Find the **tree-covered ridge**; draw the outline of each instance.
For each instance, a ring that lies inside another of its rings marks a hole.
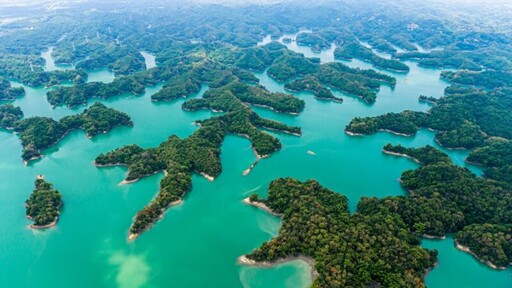
[[[106,99],[126,93],[138,95],[144,93],[146,85],[155,85],[164,77],[168,77],[169,73],[171,73],[169,69],[156,67],[145,71],[143,71],[127,76],[115,78],[113,82],[109,83],[98,82],[82,83],[76,83],[71,87],[67,87],[61,86],[47,93],[47,100],[53,107],[58,106],[65,105],[72,108],[81,105],[86,105],[89,99]]]
[[[238,81],[234,81],[220,88],[208,90],[203,98],[193,99],[184,103],[183,107],[188,110],[191,110],[195,108],[212,108],[213,110],[224,111],[231,111],[243,109],[243,103],[259,106],[262,106],[280,113],[291,113],[296,114],[301,112],[304,108],[304,101],[297,98],[289,94],[269,92],[265,87],[259,85],[257,86],[252,86]],[[211,95],[218,95],[224,93],[228,93],[234,96],[237,100],[230,99],[213,97]],[[208,107],[211,103],[212,107]]]
[[[64,117],[58,121],[48,117],[41,117],[37,116],[21,119],[23,114],[19,108],[8,104],[0,107],[0,120],[3,128],[12,129],[16,132],[22,143],[23,148],[22,157],[24,161],[29,161],[41,157],[41,151],[55,145],[65,136],[71,131],[75,129],[81,129],[85,131],[88,137],[93,137],[98,134],[102,133],[106,133],[116,126],[132,126],[133,124],[128,115],[122,112],[107,107],[101,103],[97,102],[80,114],[71,116]]]
[[[309,33],[304,32],[297,34],[296,39],[297,44],[303,46],[307,46],[311,47],[313,51],[318,52],[327,49],[331,47],[331,42],[326,39],[320,35],[316,33]]]
[[[512,69],[512,62],[507,57],[503,57],[502,55],[492,55],[496,54],[490,51],[474,52],[467,52],[443,50],[441,51],[432,51],[427,53],[419,52],[412,52],[398,53],[394,55],[397,59],[404,60],[417,60],[420,66],[435,68],[451,68],[474,71],[481,71],[483,66],[484,67],[497,70],[506,70],[508,71]]]
[[[289,50],[283,45],[277,42],[272,42],[264,46],[244,49],[224,49],[219,52],[215,52],[212,57],[221,61],[246,69],[261,71],[268,67],[267,74],[274,79],[278,81],[286,81],[298,78],[296,81],[301,81],[303,76],[305,83],[297,82],[286,85],[293,90],[290,85],[297,85],[297,90],[300,86],[307,85],[311,85],[312,78],[316,78],[322,85],[334,88],[358,96],[368,103],[373,103],[376,99],[376,93],[382,84],[387,84],[393,87],[396,85],[396,78],[371,70],[355,69],[347,66],[341,63],[332,63],[320,64],[319,58],[308,58],[301,54]],[[320,93],[328,98],[330,97],[326,87],[318,86],[314,83],[316,93]]]
[[[444,71],[441,73],[441,77],[448,80],[452,83],[462,85],[468,85],[482,87],[489,89],[493,89],[503,87],[512,87],[512,73],[508,72],[505,72],[488,70],[480,72],[476,72],[465,70],[459,70],[455,72],[448,71]]]
[[[466,247],[483,262],[486,262],[501,268],[506,267],[512,263],[512,224],[504,225],[482,224],[474,224],[466,227],[456,234],[457,243]]]
[[[399,113],[389,113],[378,117],[355,118],[346,126],[346,131],[365,135],[372,134],[381,129],[411,135],[415,133],[419,128],[424,127],[436,130],[436,140],[445,147],[452,148],[464,148],[471,149],[482,146],[488,137],[494,136],[512,139],[512,130],[508,128],[512,126],[512,89],[506,88],[488,92],[472,89],[451,89],[453,92],[437,100],[433,107],[426,113],[406,111]],[[419,118],[415,117],[411,118],[410,115],[423,115]]]
[[[26,201],[25,203],[26,209],[26,217],[35,222],[30,226],[33,228],[44,228],[55,225],[59,217],[59,210],[63,203],[61,197],[61,193],[57,190],[53,189],[52,184],[45,181],[42,177],[38,177],[35,182],[35,189]]]
[[[106,68],[114,72],[116,76],[128,75],[146,69],[144,58],[135,47],[122,45],[108,39],[83,39],[82,41],[64,42],[59,43],[53,51],[51,56],[55,57],[55,62],[61,64],[75,64],[76,69],[90,70]]]
[[[485,167],[484,174],[487,177],[493,179],[512,183],[512,141],[501,138],[491,138],[486,141],[485,146],[474,149],[468,156],[466,159],[467,162],[483,166]]]
[[[383,148],[383,152],[393,155],[401,156],[405,156],[409,157],[413,159],[417,162],[423,165],[427,165],[439,163],[451,163],[449,156],[433,147],[429,145],[424,147],[416,148],[408,148],[400,145],[400,144],[394,146],[388,142]]]
[[[369,211],[359,210],[351,216],[348,210],[346,197],[325,188],[313,180],[302,182],[289,178],[271,181],[268,192],[268,199],[263,200],[252,197],[253,201],[263,203],[274,212],[282,214],[282,224],[278,236],[244,257],[257,262],[273,262],[291,257],[305,256],[313,258],[318,277],[314,281],[311,287],[367,287],[371,286],[396,287],[424,287],[423,280],[425,273],[435,265],[437,253],[419,247],[419,238],[409,233],[407,226],[399,216],[384,209]]]
[[[14,124],[23,117],[23,113],[21,109],[18,107],[16,107],[11,104],[5,104],[0,106],[0,128],[8,129],[12,129],[14,128]]]
[[[108,153],[99,155],[94,162],[99,166],[118,165],[127,166],[128,172],[125,181],[130,182],[161,171],[165,171],[166,175],[161,181],[159,194],[148,205],[138,212],[130,229],[130,239],[134,238],[150,228],[163,214],[170,205],[179,203],[184,194],[191,189],[192,173],[197,172],[212,180],[221,173],[220,152],[220,147],[224,138],[228,134],[233,134],[245,136],[252,142],[252,146],[258,158],[268,156],[281,148],[281,144],[278,139],[269,134],[258,129],[263,128],[296,135],[300,135],[301,131],[299,127],[291,127],[276,121],[262,118],[248,107],[245,103],[264,105],[271,109],[281,112],[298,112],[302,110],[303,102],[289,95],[283,94],[270,93],[262,87],[249,85],[236,81],[225,86],[207,90],[202,98],[189,100],[183,104],[183,109],[188,110],[208,109],[225,112],[223,115],[196,122],[201,127],[190,136],[184,139],[173,136],[155,148],[143,149],[136,145],[125,146]]]
[[[220,87],[234,80],[238,80],[250,83],[257,83],[258,79],[250,73],[233,66],[226,65],[211,59],[206,52],[212,47],[201,45],[196,45],[186,52],[179,50],[173,55],[167,55],[167,59],[158,67],[115,78],[113,82],[109,83],[94,82],[77,84],[72,87],[60,87],[47,93],[48,101],[54,106],[65,105],[72,107],[86,104],[89,99],[105,99],[124,94],[140,94],[144,92],[146,86],[163,82],[164,84],[161,90],[151,96],[153,101],[167,101],[189,96],[199,91],[202,83],[207,83],[212,87]]]
[[[51,86],[60,84],[63,82],[68,82],[83,83],[87,78],[87,74],[82,70],[69,70],[47,71],[43,71],[44,59],[39,56],[31,55],[5,54],[4,55],[0,54],[0,76],[5,78],[14,79],[28,86]]]
[[[386,145],[384,150],[406,155],[419,160],[424,165],[417,169],[406,171],[401,175],[401,183],[409,192],[410,196],[388,197],[382,199],[370,198],[363,198],[357,207],[366,211],[377,211],[384,208],[399,215],[408,226],[411,232],[420,235],[441,237],[448,233],[457,233],[456,242],[462,236],[463,246],[478,247],[476,250],[470,249],[476,256],[497,266],[506,266],[510,261],[504,264],[502,255],[495,249],[489,247],[481,248],[482,245],[499,246],[503,235],[492,235],[490,230],[482,232],[481,227],[491,226],[496,227],[495,231],[502,231],[512,224],[512,188],[509,182],[497,181],[476,176],[468,170],[452,164],[447,155],[439,151],[435,152],[432,147],[414,148]],[[497,237],[498,241],[489,240],[493,237]]]
[[[259,81],[252,73],[242,70],[236,67],[230,66],[211,60],[204,53],[200,56],[196,54],[196,58],[189,65],[183,66],[180,70],[174,73],[161,90],[151,96],[151,99],[155,101],[167,101],[179,98],[185,98],[200,91],[201,83],[205,83],[214,88],[223,86],[233,81],[239,80],[249,83],[258,83]]]
[[[285,89],[296,92],[305,91],[312,92],[316,98],[323,99],[332,100],[338,102],[343,102],[343,99],[338,97],[334,96],[332,92],[327,88],[314,76],[309,75],[304,77],[285,84]]]
[[[369,135],[381,131],[387,131],[408,136],[415,134],[420,127],[425,127],[429,116],[426,113],[407,110],[399,113],[389,113],[375,117],[355,117],[346,127],[346,132],[354,134]]]
[[[356,41],[345,43],[343,45],[336,48],[334,52],[334,55],[336,59],[350,60],[356,58],[370,63],[377,67],[394,71],[404,72],[408,72],[410,68],[405,64],[395,59],[386,59],[379,56],[374,53],[371,49],[366,47],[362,45]]]
[[[5,100],[13,100],[24,95],[25,91],[23,87],[11,87],[11,86],[10,82],[6,79],[0,76],[0,101]]]

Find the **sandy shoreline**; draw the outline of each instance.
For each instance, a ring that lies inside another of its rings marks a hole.
[[[156,222],[156,221],[152,223],[145,229],[145,230],[140,233],[129,233],[128,237],[127,238],[128,242],[130,242],[134,240],[140,236],[141,234],[142,233],[149,230]],[[166,210],[171,207],[174,206],[180,205],[183,201],[184,200],[180,199],[170,203],[166,208],[162,209],[163,210],[162,213],[158,219],[159,220],[163,218],[164,216],[165,210]]]
[[[39,229],[45,229],[50,228],[56,226],[57,223],[59,219],[59,216],[57,216],[54,221],[51,222],[45,225],[41,226],[33,224],[31,224],[30,223],[29,228],[38,230]],[[31,217],[27,216],[28,219],[31,219]]]
[[[296,260],[301,260],[305,262],[310,266],[311,276],[312,282],[318,277],[318,273],[315,268],[315,263],[314,258],[303,255],[296,256],[283,258],[273,262],[265,262],[267,261],[259,262],[247,258],[246,255],[241,255],[243,256],[238,257],[237,262],[239,264],[247,266],[260,267],[264,267],[269,268],[279,264],[281,264]],[[248,197],[243,200],[244,203],[261,209],[275,216],[282,217],[282,214],[276,213],[263,203],[255,201],[253,202],[250,201],[250,197]]]
[[[252,163],[250,167],[243,171],[242,174],[243,176],[247,176],[258,163],[259,161],[259,159],[257,160],[253,163]]]
[[[243,265],[247,266],[260,267],[270,268],[277,265],[297,260],[301,260],[307,263],[310,267],[312,282],[318,277],[318,273],[315,268],[315,262],[313,258],[305,255],[293,256],[288,257],[279,259],[273,262],[268,262],[266,261],[260,262],[247,258],[245,254],[237,258],[237,263]]]
[[[442,235],[444,236],[440,236],[425,234],[424,234],[420,236],[427,239],[442,240],[446,239],[446,236]]]
[[[437,138],[434,138],[436,143],[440,146],[446,149],[451,150],[469,150],[463,147],[456,147],[450,148],[452,147],[446,147],[444,146],[439,142]]]
[[[273,215],[278,217],[282,217],[282,214],[277,213],[275,212],[270,208],[264,204],[265,203],[255,201],[253,202],[250,201],[250,197],[248,197],[244,199],[243,200],[244,203],[249,205],[254,206],[263,210]]]
[[[378,131],[382,132],[386,132],[396,135],[400,136],[409,137],[413,136],[413,134],[408,134],[396,132],[392,130],[386,129],[378,129]]]
[[[489,261],[484,260],[479,257],[472,251],[468,247],[461,244],[456,240],[454,240],[456,248],[462,251],[470,254],[474,257],[479,261],[485,264],[491,268],[493,269],[500,270],[505,270],[506,268],[507,267],[499,266],[498,266]]]
[[[422,164],[419,160],[406,154],[404,154],[388,151],[384,149],[382,149],[382,152],[386,154],[400,157],[404,157],[410,159],[419,164]]]
[[[349,135],[352,136],[364,136],[364,134],[352,132],[347,130],[344,131],[344,132]]]
[[[213,182],[215,178],[215,177],[209,175],[203,172],[199,172],[200,176],[201,175],[205,178],[211,182]]]

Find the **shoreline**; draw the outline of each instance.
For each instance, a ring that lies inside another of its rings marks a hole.
[[[413,157],[406,154],[396,153],[397,152],[388,151],[384,149],[382,149],[382,152],[385,154],[392,155],[394,156],[407,158],[412,160],[418,164],[423,165],[419,160]]]
[[[315,95],[315,91],[306,89],[300,90],[295,90],[288,88],[284,87],[285,90],[289,92],[295,93],[308,92],[313,94],[314,98],[321,100],[332,101],[338,103],[343,103],[343,98],[335,97],[336,96],[330,97],[320,97]]]
[[[440,143],[438,139],[436,138],[434,138],[436,143],[441,147],[446,148],[444,149],[458,151],[469,150],[463,147],[456,147],[450,148],[452,147],[446,147]]]
[[[258,161],[265,158],[269,157],[271,155],[267,154],[261,155],[257,153],[256,149],[251,145],[251,149],[252,149],[254,154],[256,157],[257,161]],[[243,137],[247,139],[252,142],[251,138],[246,134],[237,133],[236,135]]]
[[[29,228],[38,230],[51,228],[52,227],[56,226],[59,219],[59,216],[57,216],[53,221],[45,225],[41,226],[33,224],[31,224],[30,223]],[[31,221],[31,217],[27,216],[27,219],[30,219]]]
[[[281,217],[284,215],[275,212],[270,208],[263,203],[261,202],[256,201],[252,202],[250,201],[250,197],[246,197],[248,198],[244,198],[243,201],[245,204],[259,208],[273,215],[274,216]]]
[[[159,170],[161,171],[156,171],[152,173],[140,176],[140,177],[131,180],[127,180],[125,179],[120,182],[119,185],[123,185],[130,184],[134,183],[142,179],[143,178],[151,176],[159,173],[165,170]],[[123,166],[125,166],[124,164]]]
[[[422,234],[421,237],[423,238],[435,240],[445,240],[446,238],[446,236],[445,235],[441,236],[432,235],[428,234]]]
[[[344,130],[344,132],[350,136],[365,136],[364,134],[352,132],[347,130]]]
[[[415,134],[410,134],[400,133],[392,130],[386,129],[378,129],[378,131],[382,132],[386,132],[396,135],[400,136],[409,137],[413,136]]]
[[[242,172],[243,177],[244,176],[247,176],[258,163],[259,161],[259,159],[257,160],[250,165],[247,169]]]
[[[307,263],[310,268],[311,279],[313,283],[316,278],[317,278],[319,274],[315,268],[315,262],[313,258],[308,256],[303,255],[295,256],[290,256],[283,258],[277,260],[272,262],[264,261],[260,262],[250,259],[245,255],[243,255],[237,258],[237,263],[240,265],[255,267],[271,268],[277,265],[284,264],[293,261],[297,260],[301,260]]]
[[[215,177],[209,175],[203,172],[198,172],[198,173],[211,182],[213,182],[215,178]]]
[[[134,241],[136,239],[143,233],[151,229],[152,227],[156,222],[156,221],[152,223],[145,229],[145,230],[140,233],[129,233],[127,239],[128,242]],[[183,201],[184,200],[180,199],[170,203],[169,204],[166,208],[162,209],[162,215],[159,216],[158,219],[159,220],[163,218],[166,210],[171,207],[174,206],[180,205]]]
[[[300,114],[300,110],[299,112],[294,112],[280,111],[273,108],[267,105],[259,104],[244,102],[243,103],[250,106],[255,106],[265,108],[275,112],[278,113],[288,114],[296,116]]]
[[[496,270],[505,270],[506,268],[507,267],[499,266],[498,266],[489,261],[484,260],[479,257],[472,251],[468,247],[461,244],[456,240],[454,240],[455,246],[458,249],[471,255],[475,258],[482,263],[487,265],[489,267]]]

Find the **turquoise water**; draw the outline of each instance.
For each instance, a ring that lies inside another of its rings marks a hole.
[[[271,269],[239,266],[236,262],[237,257],[251,251],[278,233],[280,223],[279,219],[253,207],[242,204],[242,199],[255,192],[264,197],[269,182],[278,177],[290,176],[303,180],[314,178],[330,189],[347,195],[352,211],[356,207],[358,199],[363,196],[404,195],[398,179],[403,171],[418,167],[413,161],[383,154],[380,149],[388,142],[410,146],[435,145],[432,132],[421,130],[415,137],[403,137],[385,133],[364,137],[349,137],[342,130],[354,116],[368,116],[407,109],[426,110],[429,106],[416,101],[419,94],[441,96],[446,83],[438,79],[440,71],[420,68],[410,62],[411,73],[397,75],[397,88],[382,87],[375,105],[369,106],[358,99],[339,92],[334,93],[346,100],[342,104],[314,99],[310,93],[295,93],[307,103],[304,112],[297,116],[283,115],[261,108],[253,108],[260,115],[303,128],[302,137],[274,134],[283,142],[283,150],[261,161],[247,177],[241,174],[255,159],[248,140],[235,136],[228,136],[223,144],[221,158],[224,172],[212,183],[197,175],[193,176],[193,190],[186,195],[182,204],[168,210],[161,221],[135,241],[128,244],[126,238],[133,216],[156,195],[162,174],[158,174],[129,185],[119,185],[127,171],[122,167],[96,168],[91,164],[98,154],[128,144],[136,143],[144,147],[156,146],[170,135],[188,136],[198,128],[192,122],[216,115],[210,111],[186,112],[181,110],[182,100],[166,103],[152,103],[149,96],[158,91],[162,86],[148,87],[144,96],[125,95],[101,102],[131,115],[134,128],[122,127],[88,140],[82,130],[71,133],[55,147],[45,151],[46,157],[27,166],[21,162],[21,146],[16,136],[6,130],[0,133],[0,191],[1,195],[0,224],[4,232],[0,236],[0,281],[7,287],[305,287],[311,283],[309,268],[303,261],[294,261]],[[427,276],[428,287],[482,287],[489,283],[496,287],[510,287],[512,283],[511,271],[494,271],[480,264],[469,255],[453,249],[451,238],[444,241],[424,241],[424,247],[439,249],[440,264]],[[30,223],[24,216],[24,202],[33,189],[33,182],[37,174],[42,174],[62,192],[65,205],[58,226],[44,231],[34,231],[27,227]],[[27,95],[13,102],[21,107],[27,116],[42,115],[58,118],[81,112],[84,108],[70,109],[63,107],[52,109],[46,101],[46,88],[26,88]],[[261,73],[256,75],[270,91],[283,91],[283,86]],[[463,165],[467,151],[447,151],[456,164]],[[95,80],[111,81],[112,75],[104,71],[95,73]],[[208,87],[204,86],[195,97],[200,97]],[[350,65],[369,65],[354,60]],[[481,173],[477,167],[467,166],[477,173]],[[330,58],[324,51],[319,57]],[[316,156],[308,154],[308,150],[315,152]]]

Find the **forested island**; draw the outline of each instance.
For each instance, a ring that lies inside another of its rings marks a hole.
[[[424,249],[418,246],[420,242],[418,237],[410,233],[407,224],[397,215],[386,209],[372,210],[361,208],[351,215],[348,210],[347,197],[322,187],[317,181],[311,180],[303,182],[289,178],[283,178],[272,181],[269,186],[267,199],[260,199],[256,196],[251,196],[251,202],[263,204],[275,213],[282,214],[282,224],[279,235],[249,254],[241,257],[240,262],[251,265],[271,264],[277,261],[302,257],[312,258],[317,276],[311,287],[424,287],[423,280],[426,272],[434,267],[437,260],[437,252]],[[388,243],[394,243],[391,248]]]
[[[20,139],[23,146],[22,158],[26,162],[40,158],[43,150],[55,145],[71,131],[77,129],[84,130],[89,138],[93,137],[101,133],[106,133],[117,126],[132,126],[133,124],[128,115],[122,112],[117,111],[97,102],[80,114],[65,117],[57,121],[51,118],[38,116],[22,119],[23,114],[20,108],[10,104],[0,105],[0,127],[5,129],[14,130]]]
[[[14,131],[21,140],[25,162],[35,159],[74,129],[83,129],[89,138],[110,131],[114,126],[133,126],[128,115],[92,101],[127,95],[142,95],[148,86],[161,85],[162,89],[150,96],[152,101],[172,101],[193,96],[208,85],[203,97],[185,101],[181,108],[187,111],[206,109],[219,113],[213,117],[195,122],[200,127],[186,139],[171,136],[157,147],[147,148],[133,144],[99,155],[94,162],[98,166],[121,165],[128,167],[124,184],[158,172],[164,173],[157,196],[136,214],[128,238],[133,239],[148,229],[161,218],[168,207],[179,203],[192,186],[192,173],[200,173],[211,181],[221,173],[220,148],[225,135],[234,134],[250,139],[257,161],[281,149],[281,142],[266,130],[299,136],[302,129],[261,117],[251,109],[252,105],[294,115],[306,109],[303,101],[289,94],[272,92],[260,84],[253,72],[265,73],[288,91],[308,91],[317,98],[342,102],[332,91],[348,93],[369,104],[376,103],[382,84],[395,89],[398,79],[374,70],[356,69],[339,62],[324,63],[325,59],[361,59],[379,68],[405,73],[417,63],[421,67],[450,69],[441,73],[441,78],[451,84],[440,98],[422,95],[419,100],[431,103],[428,111],[406,111],[370,117],[374,113],[360,113],[346,127],[347,134],[364,136],[383,131],[411,137],[420,129],[433,129],[437,143],[446,148],[470,150],[466,162],[482,166],[482,178],[453,163],[447,155],[431,146],[412,148],[389,144],[382,148],[384,153],[413,159],[420,167],[403,173],[400,180],[408,195],[378,198],[362,198],[355,213],[349,214],[346,197],[324,188],[314,180],[303,182],[287,178],[272,181],[267,200],[252,195],[250,202],[283,216],[280,234],[241,260],[251,264],[270,264],[298,257],[307,260],[316,270],[313,287],[423,287],[426,273],[436,265],[436,252],[419,247],[421,237],[442,238],[449,233],[455,235],[455,245],[491,267],[501,269],[512,263],[512,143],[512,26],[507,16],[495,17],[505,6],[484,15],[464,17],[465,11],[411,1],[394,2],[328,1],[247,5],[202,5],[179,6],[176,1],[105,3],[84,1],[33,8],[29,0],[24,6],[0,10],[0,101],[15,101],[0,106],[0,128]],[[62,202],[60,194],[42,179],[37,179],[35,192],[27,201],[27,215],[42,227],[56,223]],[[30,89],[18,87],[19,83],[45,91],[48,102],[54,107],[92,105],[82,113],[57,120],[39,116],[25,118],[18,105],[27,105],[22,97]],[[334,51],[329,57],[310,58],[289,49],[281,43],[312,47],[313,52]],[[106,69],[116,75],[112,83],[88,82],[88,74],[97,69]],[[140,51],[145,51],[155,56],[157,66],[148,70]],[[68,66],[50,69],[41,54],[50,52],[56,63]],[[396,109],[387,103],[382,108],[387,112]],[[433,92],[413,91],[410,97]],[[375,50],[390,54],[383,58]]]
[[[377,67],[393,71],[402,72],[407,72],[411,69],[407,65],[395,59],[386,59],[379,56],[374,53],[371,49],[364,46],[358,42],[354,41],[349,43],[345,43],[341,46],[337,47],[334,52],[335,59],[350,60],[356,58],[371,63]]]
[[[25,203],[26,209],[26,217],[35,222],[29,226],[34,229],[42,229],[51,227],[56,225],[59,218],[61,205],[63,205],[61,193],[53,188],[52,184],[45,181],[43,176],[39,175],[35,182],[35,189]]]
[[[138,212],[130,229],[129,239],[132,240],[151,227],[163,214],[168,207],[180,203],[182,198],[191,188],[192,176],[193,172],[199,173],[211,181],[221,173],[220,153],[220,146],[224,138],[228,134],[240,135],[249,139],[258,159],[266,157],[280,149],[281,145],[278,139],[269,134],[258,129],[262,128],[280,132],[288,133],[299,136],[302,131],[297,127],[291,127],[276,121],[262,118],[250,109],[247,104],[260,105],[279,112],[300,112],[304,105],[303,101],[292,96],[280,93],[270,93],[262,87],[246,85],[237,80],[225,86],[207,90],[202,98],[192,99],[183,104],[183,109],[188,110],[210,109],[216,111],[221,111],[226,114],[197,122],[200,128],[189,137],[181,139],[176,136],[172,136],[155,148],[144,149],[136,145],[129,145],[98,156],[95,161],[97,166],[123,165],[129,169],[124,183],[129,183],[158,172],[165,171],[165,175],[160,184],[160,190],[157,196],[148,205]]]
[[[327,88],[314,76],[308,75],[301,79],[295,80],[291,82],[285,84],[285,89],[296,92],[305,91],[312,92],[316,98],[320,99],[331,100],[337,102],[343,102],[343,99],[339,97],[335,97],[331,91]]]
[[[52,86],[60,84],[64,82],[68,82],[83,83],[87,78],[87,74],[82,70],[68,70],[44,71],[44,59],[39,56],[18,54],[0,54],[0,75],[4,78],[14,79],[26,85],[35,87],[40,86]]]
[[[369,135],[381,130],[407,135],[413,135],[421,128],[428,128],[436,131],[436,140],[444,147],[456,149],[462,148],[469,149],[483,146],[490,136],[512,139],[512,130],[508,129],[512,123],[512,90],[508,88],[486,91],[469,88],[447,88],[445,97],[438,99],[428,113],[409,111],[398,113],[390,113],[375,117],[355,118],[346,127],[347,133]]]
[[[6,79],[0,76],[0,101],[5,100],[13,100],[24,95],[25,91],[23,87],[11,87],[11,86],[10,82]]]

